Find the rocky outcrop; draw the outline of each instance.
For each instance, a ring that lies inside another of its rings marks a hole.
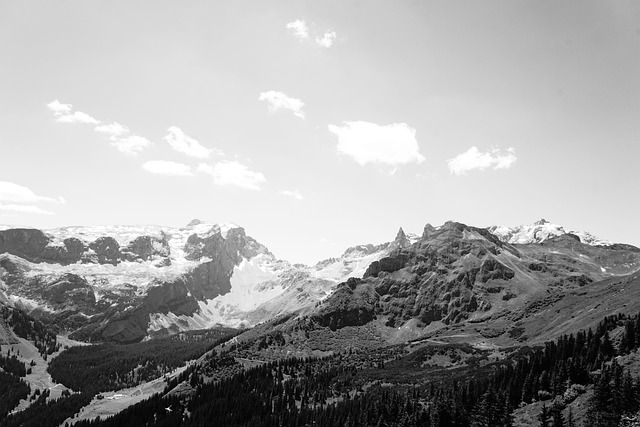
[[[436,230],[431,224],[427,223],[424,228],[423,230],[422,239],[425,240],[429,238]]]
[[[98,263],[103,264],[109,263],[107,264],[117,265],[121,256],[119,243],[112,237],[105,236],[107,237],[101,237],[97,239],[89,244],[89,249],[94,252]]]
[[[42,231],[34,229],[9,229],[0,231],[0,253],[6,252],[10,254],[18,256],[33,262],[40,262],[43,257],[43,253],[50,240]]]
[[[147,336],[151,315],[193,316],[200,308],[198,302],[215,298],[231,291],[231,277],[236,266],[244,259],[249,259],[261,254],[272,256],[265,247],[246,235],[242,228],[226,226],[223,234],[219,225],[204,226],[200,222],[192,224],[193,233],[188,234],[190,228],[174,229],[167,233],[152,227],[139,227],[154,233],[135,236],[130,229],[114,227],[113,231],[119,240],[109,235],[95,237],[101,227],[91,228],[79,233],[86,241],[69,236],[69,228],[61,229],[62,238],[46,234],[38,230],[22,229],[0,231],[0,249],[8,254],[0,255],[0,278],[8,293],[24,298],[26,307],[61,330],[73,331],[73,338],[92,341],[112,341],[127,342],[138,341]],[[169,269],[164,273],[164,266],[172,266],[171,238],[184,243],[185,258],[175,259],[184,266]],[[32,263],[74,264],[65,269],[42,266],[34,267]],[[94,267],[86,264],[107,264],[106,268]],[[148,271],[150,275],[147,282],[142,274]],[[86,243],[88,236],[92,236],[92,242]],[[118,241],[129,241],[122,245]]]
[[[508,280],[512,279],[515,275],[514,271],[501,263],[493,259],[485,259],[482,263],[480,267],[479,274],[479,279],[483,284],[491,280],[498,280],[496,279]]]
[[[76,307],[82,308],[95,306],[96,300],[93,290],[84,278],[73,274],[65,274],[42,289],[42,297],[57,310],[64,310]]]
[[[321,326],[329,327],[332,331],[343,328],[347,326],[360,326],[369,322],[375,318],[375,306],[378,299],[377,295],[371,286],[358,286],[362,283],[360,279],[352,278],[346,282],[339,285],[331,297],[330,304],[323,305],[314,318]]]
[[[170,257],[170,248],[165,234],[163,233],[161,238],[154,237],[146,235],[137,237],[133,240],[125,247],[121,249],[121,256],[122,260],[131,262],[144,261],[148,261],[159,257],[162,258]]]
[[[405,254],[396,254],[398,255],[383,258],[370,264],[363,277],[364,278],[373,277],[377,277],[382,272],[386,272],[391,273],[401,269],[406,265],[409,260],[409,256]]]

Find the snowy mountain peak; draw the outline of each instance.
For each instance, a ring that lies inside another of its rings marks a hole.
[[[593,245],[611,245],[612,243],[608,241],[600,239],[587,232],[581,231],[567,231],[561,226],[550,222],[544,219],[541,219],[529,225],[521,225],[512,228],[504,226],[491,226],[486,229],[504,242],[514,244],[522,244],[541,243],[549,239],[567,234],[572,234],[578,237],[582,243]]]

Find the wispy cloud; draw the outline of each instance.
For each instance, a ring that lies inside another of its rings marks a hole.
[[[260,190],[263,183],[267,181],[262,173],[250,170],[248,167],[236,161],[230,161],[224,160],[216,163],[212,166],[208,164],[203,163],[198,166],[197,171],[213,176],[213,182],[218,185],[230,185],[252,190]]]
[[[110,124],[97,126],[94,130],[99,133],[106,135],[113,139],[129,133],[129,129],[126,127],[116,122]]]
[[[463,175],[472,170],[501,169],[509,169],[517,160],[514,147],[508,147],[506,154],[502,154],[501,150],[497,148],[492,148],[488,151],[484,152],[479,151],[474,145],[469,150],[460,154],[453,158],[448,160],[448,166],[451,173],[458,175]]]
[[[353,122],[344,122],[342,126],[332,125],[328,126],[329,131],[338,137],[337,152],[351,157],[359,164],[363,166],[369,163],[394,167],[411,163],[422,163],[426,158],[420,153],[420,149],[415,136],[416,131],[405,123],[396,123],[388,125],[380,125],[363,121],[355,121]]]
[[[288,96],[282,92],[271,90],[266,92],[262,92],[259,97],[259,101],[267,101],[269,111],[274,112],[282,109],[291,111],[296,116],[303,119],[306,117],[302,109],[304,104],[301,100],[294,98]]]
[[[142,168],[151,173],[169,176],[192,176],[193,174],[190,166],[185,164],[172,161],[158,160],[154,160],[152,161],[148,161],[143,164]]]
[[[113,146],[121,152],[126,155],[131,156],[137,156],[141,152],[148,146],[152,145],[151,141],[143,137],[136,135],[131,135],[125,137],[119,138],[115,138],[111,144]]]
[[[65,199],[61,197],[48,197],[38,195],[27,187],[10,182],[0,181],[0,211],[6,211],[20,213],[28,213],[37,214],[52,215],[55,213],[35,205],[35,203],[46,202],[60,205],[66,203]]]
[[[281,190],[280,193],[285,196],[291,197],[301,201],[305,199],[299,190]]]
[[[307,25],[304,20],[298,19],[294,21],[286,24],[286,28],[290,30],[294,36],[300,40],[305,40],[309,38],[309,30]]]
[[[316,37],[315,42],[320,46],[327,48],[331,47],[335,41],[337,37],[337,36],[335,31],[327,31],[321,36],[323,37]]]
[[[64,123],[77,123],[96,124],[100,123],[99,121],[88,114],[78,111],[73,111],[72,104],[66,104],[60,103],[57,99],[47,104],[47,108],[53,112],[56,121]]]
[[[61,197],[56,198],[37,195],[30,189],[28,187],[13,183],[12,182],[0,181],[0,201],[5,202],[26,203],[49,202],[59,204],[64,204],[65,200]]]
[[[329,29],[322,32],[318,32],[311,30],[309,25],[303,19],[298,19],[288,23],[287,22],[286,27],[290,31],[293,36],[301,42],[310,41],[313,39],[317,45],[325,48],[329,48],[333,45],[337,38],[337,35],[335,31]],[[316,27],[312,22],[311,27]]]
[[[136,156],[146,148],[152,145],[151,141],[139,135],[131,134],[128,128],[116,122],[106,125],[97,126],[94,130],[98,133],[108,136],[111,141],[111,145],[124,154],[130,156]]]
[[[211,149],[205,147],[196,140],[186,135],[178,126],[172,126],[168,129],[168,133],[164,138],[171,147],[175,150],[188,156],[202,159],[207,158],[215,151],[218,155],[222,154],[220,151]]]
[[[85,123],[98,125],[93,129],[97,133],[108,136],[111,141],[111,145],[124,154],[130,156],[136,156],[147,147],[152,145],[151,141],[141,136],[130,133],[129,129],[125,126],[117,122],[113,122],[109,124],[101,124],[100,121],[85,113],[77,111],[73,112],[73,108],[71,104],[66,104],[60,103],[57,99],[46,105],[48,109],[53,112],[56,121],[66,123]]]

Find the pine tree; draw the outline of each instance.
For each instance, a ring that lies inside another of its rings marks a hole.
[[[549,421],[548,423],[549,414],[545,403],[544,402],[539,415],[538,418],[539,422],[540,420],[539,426],[542,427],[549,427]]]
[[[551,407],[552,427],[565,427],[565,422],[564,417],[562,413],[562,409],[559,405],[555,405]]]
[[[569,406],[569,410],[567,420],[567,427],[575,427],[573,417],[572,408],[573,407]]]

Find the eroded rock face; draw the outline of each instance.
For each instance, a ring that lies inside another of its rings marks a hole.
[[[162,238],[153,237],[148,235],[137,237],[133,240],[125,247],[121,249],[121,256],[122,260],[131,262],[152,260],[157,257],[165,258],[170,256],[170,248],[166,237],[163,233]]]
[[[323,306],[314,317],[320,325],[328,327],[333,330],[339,329],[348,326],[360,326],[369,322],[375,318],[375,307],[378,297],[373,288],[369,286],[358,286],[362,283],[360,279],[352,278],[346,282],[339,285],[332,295],[330,304]]]
[[[378,277],[380,272],[388,272],[390,273],[401,269],[406,266],[409,259],[408,255],[399,253],[395,256],[387,257],[383,258],[378,261],[374,261],[368,268],[363,277],[365,278],[370,277]]]
[[[62,310],[77,307],[85,308],[95,306],[96,300],[93,290],[84,278],[73,274],[66,274],[43,288],[42,295],[45,299],[57,309]]]
[[[40,262],[43,256],[43,253],[50,240],[42,231],[34,229],[9,229],[0,231],[0,253],[6,252],[26,259],[35,262]]]
[[[78,263],[110,264],[114,265],[127,261],[131,262],[146,261],[158,258],[165,259],[170,256],[170,248],[165,235],[160,238],[151,236],[140,236],[131,241],[126,247],[120,248],[119,244],[113,237],[103,236],[87,244],[74,236],[63,239],[62,244],[54,244],[51,238],[41,231],[34,229],[10,229],[0,231],[0,253],[8,253],[36,263],[45,263],[66,265]]]
[[[107,264],[117,265],[121,255],[119,243],[112,237],[101,237],[89,244],[89,249],[93,251],[97,258],[97,262],[101,264]]]
[[[446,324],[454,324],[496,316],[516,316],[514,310],[523,310],[524,305],[517,305],[519,301],[535,300],[557,290],[579,289],[599,278],[606,277],[606,268],[600,267],[599,263],[614,271],[624,266],[638,265],[640,258],[633,249],[620,254],[611,247],[600,249],[581,243],[571,236],[549,239],[544,244],[512,245],[502,241],[485,229],[470,227],[460,223],[449,222],[437,229],[427,225],[421,240],[405,248],[400,248],[387,257],[371,263],[362,280],[339,285],[336,291],[326,299],[315,314],[320,325],[338,328],[348,325],[357,325],[375,318],[383,319],[387,326],[396,328],[413,319],[424,326],[436,321]],[[359,295],[374,295],[370,302]]]
[[[95,237],[88,243],[75,237],[57,240],[38,230],[21,229],[0,231],[0,251],[9,252],[0,256],[0,278],[6,285],[8,293],[24,299],[25,308],[42,318],[60,331],[72,331],[72,338],[84,340],[130,342],[142,340],[148,333],[151,314],[162,314],[175,318],[194,315],[200,309],[199,301],[209,300],[229,292],[234,268],[243,260],[263,253],[272,256],[265,247],[246,235],[242,228],[228,228],[223,236],[219,226],[203,227],[201,222],[194,223],[200,233],[187,234],[190,228],[172,229],[170,235],[162,231],[136,236],[125,230],[131,240],[122,245],[112,236]],[[173,266],[170,239],[177,237],[184,242],[185,258],[175,259],[179,264],[177,268]],[[70,266],[62,270],[57,266],[48,267],[42,263]],[[94,228],[82,236],[95,236]],[[108,264],[103,269],[99,264]]]

